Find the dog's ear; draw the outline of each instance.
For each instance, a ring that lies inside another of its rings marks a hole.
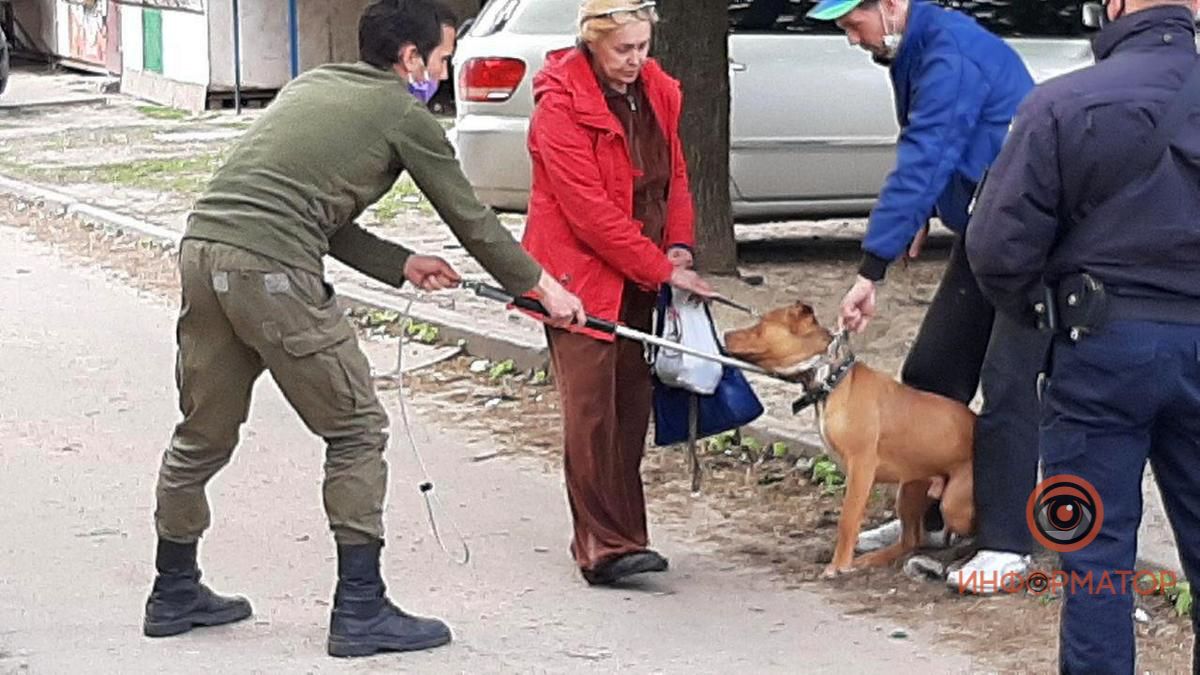
[[[797,302],[787,309],[787,321],[789,330],[794,334],[801,335],[809,331],[816,322],[815,314],[811,306],[801,302]]]
[[[802,319],[813,315],[814,313],[812,307],[802,302],[795,302],[789,309],[789,315],[797,319]]]

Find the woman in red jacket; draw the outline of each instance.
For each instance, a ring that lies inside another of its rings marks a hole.
[[[678,133],[682,99],[679,84],[647,56],[656,16],[653,3],[636,0],[584,0],[580,10],[578,47],[551,56],[534,81],[535,106],[528,140],[534,171],[524,246],[555,278],[580,297],[588,314],[650,331],[657,290],[665,283],[707,297],[714,291],[692,270],[693,210],[685,162]],[[668,560],[648,548],[644,492],[640,475],[652,402],[652,383],[641,345],[589,331],[546,329],[563,414],[566,484],[574,524],[572,554],[589,584],[609,584],[633,574],[666,570]]]

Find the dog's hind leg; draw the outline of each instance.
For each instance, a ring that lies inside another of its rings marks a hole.
[[[971,463],[967,463],[952,472],[946,486],[941,503],[941,511],[945,522],[949,530],[961,536],[967,536],[973,533],[975,524],[973,484],[973,469]]]
[[[880,567],[890,565],[913,551],[922,543],[924,514],[932,501],[928,496],[931,480],[919,480],[902,483],[899,489],[897,500],[897,510],[901,524],[901,536],[896,543],[883,549],[858,557],[853,564],[853,568]]]
[[[854,547],[860,532],[871,490],[875,480],[877,465],[873,458],[847,463],[847,487],[838,524],[838,537],[832,562],[825,569],[824,576],[829,577],[852,570]],[[860,456],[865,453],[856,453],[848,456]]]

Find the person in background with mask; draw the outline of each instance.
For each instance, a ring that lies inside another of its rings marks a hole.
[[[1036,381],[1048,341],[1045,336],[996,312],[977,286],[965,253],[963,239],[975,188],[999,153],[1015,111],[1034,84],[1020,57],[1011,47],[966,15],[919,0],[823,0],[808,13],[811,18],[836,21],[853,45],[868,51],[876,62],[887,67],[893,85],[900,132],[895,169],[889,175],[870,216],[857,280],[841,304],[841,323],[852,331],[862,331],[876,312],[876,289],[891,262],[906,254],[916,257],[927,232],[929,219],[936,214],[956,235],[946,270],[902,370],[901,379],[910,386],[969,404],[982,386],[983,406],[976,428],[974,473],[977,553],[946,580],[953,587],[970,578],[986,582],[965,590],[981,593],[998,591],[1004,574],[1025,572],[1034,543],[1023,510],[1036,483],[1038,452]],[[873,550],[891,544],[899,537],[899,521],[893,521],[860,536],[859,551]],[[935,504],[925,522],[933,546],[949,543]]]
[[[399,244],[373,236],[354,220],[390,190],[402,171],[407,171],[468,252],[513,295],[537,295],[559,326],[584,321],[582,302],[545,273],[473,193],[440,126],[423,104],[445,73],[455,43],[454,16],[435,0],[382,0],[365,8],[359,27],[361,63],[320,66],[289,83],[234,148],[190,213],[180,252],[182,303],[177,329],[177,378],[182,416],[162,460],[157,487],[157,576],[145,607],[144,634],[158,638],[244,619],[252,614],[248,600],[218,596],[200,582],[196,543],[211,523],[205,485],[230,459],[249,410],[254,382],[267,370],[308,428],[326,441],[324,504],[337,546],[338,572],[327,649],[334,656],[364,656],[380,651],[424,650],[450,642],[452,632],[441,621],[410,616],[388,601],[380,571],[387,466],[384,458],[389,420],[377,397],[368,362],[323,270],[326,253],[379,281],[399,288],[406,280],[424,290],[450,289],[461,279],[441,258],[416,254]]]

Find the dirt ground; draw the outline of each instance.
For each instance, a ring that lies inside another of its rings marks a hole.
[[[588,589],[566,555],[569,527],[559,468],[531,452],[499,456],[521,440],[463,428],[426,391],[408,389],[413,429],[440,496],[439,523],[449,536],[456,520],[473,551],[470,565],[456,566],[443,555],[430,535],[417,485],[423,475],[404,442],[395,390],[380,396],[393,419],[384,568],[392,596],[408,610],[446,618],[455,630],[456,643],[446,649],[344,662],[323,655],[335,558],[320,504],[322,442],[306,432],[268,377],[259,381],[251,417],[232,462],[209,486],[215,521],[200,551],[206,578],[217,590],[247,594],[256,610],[252,621],[164,640],[146,640],[140,633],[141,606],[152,577],[154,477],[176,411],[172,332],[178,303],[172,262],[160,249],[43,219],[36,212],[0,209],[0,483],[0,673],[265,672],[571,673],[884,672],[967,672],[973,661],[955,649],[934,647],[927,631],[908,626],[906,637],[890,637],[891,626],[846,613],[817,592],[784,585],[707,547],[689,543],[670,520],[655,518],[655,543],[672,561],[671,572],[612,589]],[[394,363],[396,340],[366,340],[374,366],[386,372]]]
[[[1016,672],[1053,672],[1060,601],[1022,595],[991,598],[962,597],[938,584],[910,579],[896,569],[857,574],[831,582],[815,578],[830,552],[840,500],[806,481],[793,467],[803,449],[793,449],[788,457],[759,462],[722,454],[706,456],[704,485],[699,496],[690,494],[683,454],[676,447],[648,451],[644,474],[656,529],[712,555],[729,569],[743,569],[782,588],[815,592],[827,597],[844,615],[868,619],[885,632],[898,625],[912,632],[932,635],[939,646],[972,656],[972,670]],[[554,388],[530,383],[528,374],[515,374],[492,381],[487,374],[472,373],[470,359],[457,359],[415,374],[409,382],[415,409],[469,438],[489,440],[499,450],[472,459],[478,463],[536,460],[548,471],[557,472],[559,435]],[[111,276],[172,303],[175,291],[174,264],[168,252],[127,237],[111,235],[12,200],[0,199],[3,220],[34,232],[66,256],[101,266]],[[749,247],[747,270],[772,274],[768,287],[754,290],[762,307],[782,298],[809,297],[822,317],[829,317],[856,253],[850,247],[835,244],[807,249],[793,277],[782,276],[771,259],[798,253],[771,247]],[[880,311],[885,317],[874,326],[864,355],[879,367],[895,371],[937,280],[944,251],[891,276]],[[1158,673],[1186,672],[1189,666],[1190,629],[1159,597],[1143,601],[1150,623],[1139,625],[1140,671]],[[872,504],[870,521],[878,522],[889,515],[888,494],[879,494]],[[1054,559],[1040,559],[1039,565],[1051,570]]]

